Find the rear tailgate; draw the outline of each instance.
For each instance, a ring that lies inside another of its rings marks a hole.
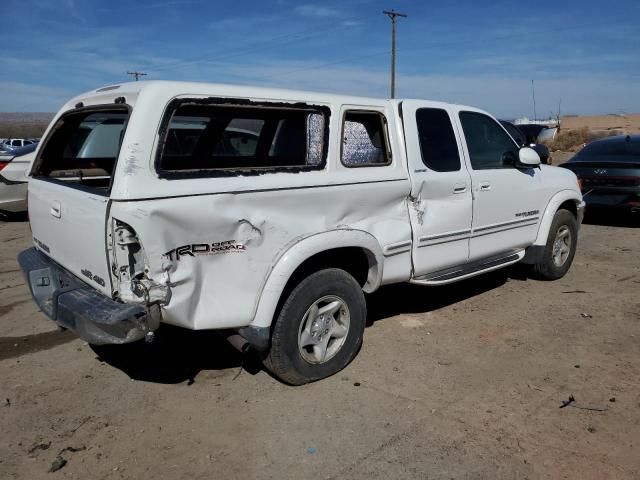
[[[57,263],[106,295],[111,296],[111,283],[106,240],[106,221],[108,213],[111,182],[129,114],[128,108],[110,105],[103,107],[80,108],[63,115],[52,129],[39,152],[32,171],[32,179],[29,184],[28,204],[32,231],[35,245]]]
[[[29,186],[28,203],[31,226],[35,245],[55,261],[95,288],[110,296],[111,288],[105,238],[105,221],[109,199],[99,195],[41,180],[34,179]]]

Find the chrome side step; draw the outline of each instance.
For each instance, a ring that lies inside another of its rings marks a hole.
[[[507,252],[494,256],[482,259],[474,262],[456,266],[434,272],[411,279],[410,283],[425,285],[443,285],[491,271],[516,263],[524,257],[525,253],[525,249],[520,249]]]

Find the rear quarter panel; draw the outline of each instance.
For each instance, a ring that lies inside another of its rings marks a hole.
[[[158,279],[168,271],[171,287],[171,301],[164,307],[163,318],[165,322],[197,329],[247,326],[252,320],[263,286],[270,271],[284,253],[308,235],[345,227],[369,231],[383,244],[408,238],[406,211],[402,204],[404,192],[399,186],[382,188],[375,183],[357,187],[333,187],[238,194],[222,194],[133,202],[113,202],[111,216],[130,224],[136,231],[146,254],[152,277]]]

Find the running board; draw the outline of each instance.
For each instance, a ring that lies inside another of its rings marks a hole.
[[[499,255],[486,258],[470,263],[437,271],[418,277],[411,279],[410,283],[422,285],[442,285],[450,283],[491,271],[516,263],[522,259],[525,254],[525,250],[517,250],[504,253]]]

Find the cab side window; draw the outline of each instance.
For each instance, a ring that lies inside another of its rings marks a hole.
[[[470,157],[471,166],[475,170],[510,168],[515,166],[519,150],[507,133],[492,119],[486,115],[475,112],[460,112],[460,118]]]
[[[459,171],[461,167],[458,147],[452,125],[448,114],[445,110],[432,108],[421,108],[416,111],[416,117],[422,160],[425,166],[434,171],[439,172],[444,172]]]
[[[389,151],[386,132],[386,121],[383,115],[377,112],[348,111],[345,116],[343,123],[341,157],[342,164],[348,167],[381,166],[390,164],[391,158]]]

